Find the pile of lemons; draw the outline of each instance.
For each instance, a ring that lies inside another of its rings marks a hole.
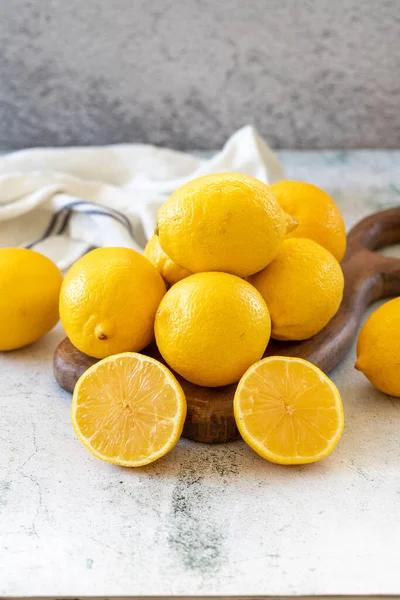
[[[346,237],[343,219],[333,200],[322,190],[308,183],[284,181],[269,186],[251,177],[231,172],[200,177],[175,191],[159,211],[156,230],[142,255],[128,248],[99,248],[75,262],[62,283],[62,275],[52,262],[37,253],[21,249],[0,250],[0,283],[5,291],[0,299],[3,322],[0,338],[0,350],[11,350],[31,343],[50,330],[60,317],[69,339],[81,352],[101,360],[86,372],[75,387],[71,420],[81,441],[99,458],[121,465],[138,466],[154,461],[171,449],[180,436],[187,411],[183,390],[169,367],[187,381],[200,386],[217,387],[239,382],[234,401],[235,420],[244,439],[262,456],[274,462],[289,464],[312,462],[330,454],[343,432],[343,409],[339,393],[333,383],[313,365],[297,358],[272,357],[261,360],[270,340],[305,340],[315,335],[326,326],[338,310],[343,297],[344,279],[340,264],[346,250]],[[360,337],[358,365],[379,389],[400,395],[391,354],[379,349],[376,364],[369,359],[369,338],[378,346],[379,321],[368,324]],[[140,353],[154,339],[167,366]],[[399,335],[393,342],[400,352]],[[385,357],[384,371],[379,357]],[[391,313],[400,314],[398,305]]]
[[[99,358],[126,351],[140,351],[153,339],[153,327],[158,348],[168,365],[187,380],[200,386],[221,386],[237,382],[247,369],[264,355],[270,337],[285,340],[304,340],[319,332],[337,312],[342,298],[344,281],[339,262],[344,255],[346,238],[343,220],[335,204],[325,193],[309,184],[282,182],[270,187],[251,177],[239,174],[224,173],[199,178],[178,189],[159,210],[156,232],[145,249],[147,259],[131,250],[120,248],[104,248],[93,251],[77,262],[66,276],[60,296],[60,315],[67,334],[73,344],[84,353]]]

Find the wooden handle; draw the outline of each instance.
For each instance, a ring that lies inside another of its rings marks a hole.
[[[344,263],[349,256],[351,258],[356,252],[362,249],[367,249],[372,251],[377,250],[383,247],[392,245],[400,242],[400,207],[390,209],[372,214],[357,223],[350,232],[347,239],[347,251]]]

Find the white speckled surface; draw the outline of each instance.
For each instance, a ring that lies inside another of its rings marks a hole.
[[[332,375],[343,395],[346,418],[345,434],[333,455],[319,464],[297,468],[286,468],[266,463],[241,442],[216,448],[182,440],[171,454],[154,465],[138,470],[126,470],[98,462],[77,442],[69,422],[70,396],[59,389],[54,380],[51,367],[52,352],[63,334],[60,326],[38,343],[22,351],[0,355],[0,596],[53,596],[206,595],[377,594],[400,593],[398,542],[400,538],[400,402],[375,391],[353,367],[354,350]],[[400,204],[400,152],[375,152],[359,153],[280,153],[290,177],[309,180],[326,188],[337,199],[349,224],[371,211]]]

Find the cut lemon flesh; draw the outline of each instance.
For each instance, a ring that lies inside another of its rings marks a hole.
[[[331,453],[341,437],[344,426],[344,414],[340,395],[334,383],[316,366],[300,358],[282,357],[268,357],[256,363],[248,369],[240,381],[234,399],[234,411],[236,423],[241,434],[246,443],[261,456],[269,461],[281,464],[304,464],[318,461]]]
[[[139,467],[153,462],[171,450],[180,438],[186,415],[186,400],[182,389],[174,376],[164,365],[149,357],[135,353],[123,353],[105,358],[88,369],[79,379],[74,390],[71,413],[72,424],[79,439],[92,454],[104,461],[127,467]]]

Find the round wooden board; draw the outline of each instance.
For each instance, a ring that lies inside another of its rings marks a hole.
[[[385,257],[373,251],[384,246],[400,242],[400,207],[377,213],[363,220],[353,228],[348,237],[347,252],[342,264],[345,280],[344,296],[340,309],[325,329],[311,339],[301,342],[277,342],[272,339],[264,356],[280,355],[301,357],[315,364],[328,374],[344,357],[355,338],[362,314],[370,303],[381,298],[400,294],[400,259]],[[188,409],[183,436],[196,441],[208,443],[220,443],[235,440],[240,438],[233,415],[233,400],[236,384],[218,388],[206,388],[194,385],[175,374],[181,384],[186,395]],[[72,393],[78,378],[97,360],[78,351],[66,338],[56,349],[54,357],[54,374],[61,387],[67,391]],[[143,353],[164,362],[155,344],[151,344]]]

